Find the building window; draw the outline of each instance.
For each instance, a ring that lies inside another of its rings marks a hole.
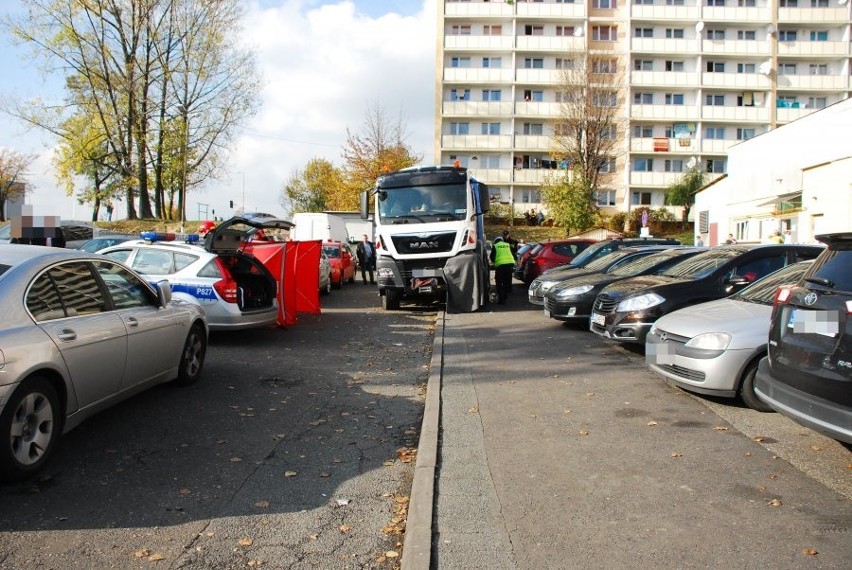
[[[683,93],[665,93],[665,105],[684,105],[685,98]]]
[[[633,0],[632,4],[637,5],[653,5],[654,1],[655,0]]]
[[[725,173],[725,159],[710,159],[706,161],[706,172],[711,173]]]
[[[827,8],[829,5],[829,0],[811,0],[810,5],[815,8]]]
[[[709,73],[725,73],[725,62],[720,62],[708,61],[706,64],[706,71]]]
[[[483,26],[483,35],[498,36],[502,35],[502,25],[489,25],[487,24]]]
[[[502,68],[502,57],[484,57],[482,60],[482,68]]]
[[[593,0],[593,8],[600,9],[616,9],[616,0]]]
[[[634,37],[639,38],[652,38],[654,35],[653,28],[638,28],[638,27],[634,29]]]
[[[524,101],[529,102],[543,102],[543,91],[537,90],[524,90]]]
[[[617,26],[592,26],[592,39],[596,41],[611,41],[613,42],[617,40]]]
[[[523,123],[523,135],[532,135],[539,136],[543,134],[543,123]]]
[[[611,173],[616,171],[616,166],[617,166],[615,158],[608,157],[601,159],[597,169],[598,173]]]
[[[808,97],[807,108],[821,109],[827,106],[827,97]]]
[[[631,193],[631,204],[635,206],[643,206],[641,205],[650,206],[651,204],[651,200],[652,192],[641,192],[635,191]]]
[[[649,105],[653,104],[653,93],[634,93],[633,98],[633,103],[639,105]]]
[[[618,136],[618,129],[616,125],[607,125],[602,127],[600,131],[600,140],[616,140]]]
[[[756,40],[756,30],[737,30],[737,40],[745,40],[752,41]]]
[[[470,126],[468,122],[450,122],[450,135],[468,135]]]
[[[777,107],[794,108],[798,108],[798,101],[796,96],[778,96],[776,105]]]
[[[471,35],[471,25],[451,25],[450,35]]]
[[[490,90],[486,89],[482,91],[482,101],[501,101],[501,90]]]
[[[684,39],[684,29],[676,28],[667,28],[665,32],[665,37],[669,39]]]
[[[778,41],[788,42],[797,41],[797,30],[779,30]]]
[[[797,73],[797,65],[793,63],[779,63],[777,69],[777,73],[779,76],[796,75]]]
[[[544,30],[543,26],[539,25],[526,25],[524,28],[524,36],[544,36]]]
[[[779,6],[782,7],[798,7],[798,0],[780,0]]]
[[[612,108],[616,107],[618,102],[616,93],[610,93],[592,93],[592,105],[596,107],[603,108]]]
[[[726,3],[725,4],[725,0],[706,0],[706,6],[711,6],[724,7]]]
[[[735,238],[739,241],[746,241],[749,236],[749,220],[737,222],[735,228]]]
[[[451,57],[451,68],[471,68],[471,57]]]
[[[543,64],[543,58],[534,58],[528,57],[524,59],[524,68],[529,69],[543,69],[544,65]]]
[[[532,190],[526,189],[521,192],[521,203],[540,203],[541,201],[540,190]]]
[[[828,41],[828,31],[810,31],[810,41],[814,41],[823,42]]]
[[[664,4],[671,6],[681,6],[685,5],[685,1],[683,0],[666,0]]]
[[[616,206],[616,191],[612,190],[606,190],[604,191],[596,191],[596,202],[598,206]]]
[[[684,72],[684,61],[677,61],[667,60],[665,63],[665,70],[668,72]]]
[[[634,71],[653,71],[653,60],[634,60]]]
[[[706,38],[710,40],[725,40],[725,29],[708,29],[706,32]]]
[[[756,0],[738,0],[738,7],[756,7]]]
[[[450,101],[470,101],[470,89],[459,90],[457,89],[452,89],[450,93]]]
[[[562,36],[566,37],[573,36],[575,32],[575,26],[568,26],[556,25],[556,36]]]
[[[725,129],[722,127],[705,127],[704,138],[710,140],[724,140],[725,136]]]
[[[664,161],[664,172],[683,172],[683,161],[679,159],[668,159]]]
[[[569,137],[574,135],[575,131],[572,126],[564,123],[557,123],[554,127],[554,131],[555,135]]]
[[[756,128],[737,128],[737,135],[736,133],[737,140],[747,140],[756,136]]]
[[[555,63],[555,68],[557,69],[570,70],[574,69],[574,60],[567,58],[556,58]]]
[[[500,135],[500,123],[490,123],[483,122],[481,125],[481,135]]]
[[[597,59],[592,62],[592,72],[602,74],[611,74],[617,72],[617,61],[613,59],[611,60],[607,59],[601,60]]]
[[[632,131],[632,136],[635,138],[653,138],[653,126],[638,125],[634,125]]]
[[[809,64],[809,74],[814,75],[823,76],[828,75],[828,64]]]
[[[745,73],[752,74],[756,72],[756,68],[755,64],[751,63],[737,63],[737,73]]]
[[[634,158],[633,162],[633,166],[632,170],[636,172],[651,172],[653,169],[653,158]]]
[[[711,95],[709,94],[705,96],[705,105],[710,106],[725,106],[725,95]]]

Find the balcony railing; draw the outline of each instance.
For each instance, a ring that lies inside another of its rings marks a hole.
[[[528,102],[524,101],[515,103],[515,116],[552,118],[561,116],[562,112],[561,103],[547,102]]]
[[[642,172],[630,171],[630,186],[657,187],[667,187],[678,181],[680,177],[684,174],[680,172]]]
[[[768,122],[769,116],[769,110],[762,107],[745,107],[723,106],[702,106],[701,115],[703,120],[725,121],[746,122],[759,122],[763,123]]]
[[[702,41],[702,51],[706,54],[740,55],[761,56],[769,56],[771,51],[771,45],[769,41],[747,40],[705,40]]]
[[[710,139],[708,140],[703,140],[701,144],[701,152],[707,154],[725,154],[732,145],[742,142],[734,139]]]
[[[581,19],[586,16],[586,4],[581,2],[571,4],[565,3],[561,3],[521,2],[517,2],[517,17],[547,18],[572,19],[572,18]]]
[[[549,151],[553,149],[553,139],[551,136],[543,135],[525,135],[519,134],[515,136],[515,149],[519,151]]]
[[[495,150],[507,151],[512,149],[513,135],[441,135],[441,147],[445,150],[465,150],[472,151]]]
[[[700,20],[700,7],[694,5],[690,6],[647,5],[640,5],[634,4],[630,6],[630,14],[632,19],[642,19],[669,22],[694,22]]]
[[[548,51],[560,52],[575,51],[583,51],[586,46],[585,37],[563,36],[534,36],[518,35],[516,44],[518,50],[547,52]]]
[[[781,23],[821,23],[838,24],[842,25],[848,22],[848,14],[846,6],[840,7],[813,8],[806,7],[794,8],[788,8],[780,7],[778,10],[778,21]]]
[[[701,44],[695,39],[679,39],[657,38],[630,38],[631,48],[634,53],[638,52],[643,53],[675,54],[698,53]]]
[[[512,102],[506,101],[491,101],[487,102],[463,101],[444,101],[442,114],[445,116],[460,116],[499,117],[510,116],[513,106]]]
[[[649,153],[692,154],[696,152],[696,144],[695,139],[689,138],[682,138],[678,139],[672,138],[663,138],[655,137],[653,138],[632,138],[630,141],[630,151],[636,153],[641,153],[645,154]],[[664,140],[665,144],[661,144]]]
[[[848,75],[779,75],[776,80],[778,89],[816,90],[845,91],[849,89],[850,79]]]
[[[515,9],[512,4],[505,2],[446,2],[444,5],[444,13],[446,18],[457,17],[500,17],[511,18]]]
[[[694,82],[695,73],[659,71],[631,71],[631,86],[688,86]]]
[[[488,50],[509,51],[512,49],[514,41],[512,36],[502,35],[498,36],[494,35],[446,35],[444,38],[444,49],[448,51],[463,50],[490,51]]]
[[[777,53],[779,57],[810,56],[845,57],[849,55],[849,42],[841,41],[779,41],[777,44]]]
[[[696,107],[693,105],[632,105],[630,111],[632,119],[653,120],[697,120],[698,114]]]
[[[465,68],[445,67],[443,72],[444,76],[444,83],[450,83],[454,82],[463,83],[509,83],[514,80],[515,70],[510,68]]]
[[[702,86],[712,87],[743,88],[751,90],[758,90],[769,89],[771,85],[769,77],[765,75],[756,73],[710,73],[704,72],[702,75]]]
[[[702,12],[701,19],[706,22],[724,22],[740,24],[746,22],[768,22],[771,17],[771,10],[767,7],[734,7],[704,6]]]

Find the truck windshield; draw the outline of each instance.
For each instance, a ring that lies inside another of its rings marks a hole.
[[[395,188],[388,188],[382,191],[379,197],[379,214],[383,223],[393,224],[398,223],[419,223],[456,220],[464,219],[467,214],[467,193],[465,184],[443,184],[445,185],[414,186]]]

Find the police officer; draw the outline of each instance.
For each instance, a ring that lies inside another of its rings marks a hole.
[[[502,237],[497,237],[494,241],[490,257],[495,267],[495,278],[497,293],[498,303],[504,304],[511,290],[512,275],[515,261],[510,244],[505,241]]]

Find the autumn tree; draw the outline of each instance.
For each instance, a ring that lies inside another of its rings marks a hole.
[[[319,158],[314,158],[308,162],[304,170],[295,172],[285,185],[280,198],[281,205],[292,214],[302,212],[318,212],[330,210],[347,209],[338,207],[338,201],[343,195],[342,191],[343,185],[340,171],[330,161]]]
[[[667,188],[665,193],[666,203],[682,207],[681,228],[685,228],[692,205],[695,203],[695,194],[704,184],[705,176],[701,169],[697,167],[693,167],[680,178]]]
[[[422,156],[417,156],[405,142],[405,126],[401,118],[394,122],[388,117],[381,105],[375,104],[368,107],[360,133],[352,133],[347,127],[347,137],[343,151],[344,164],[342,168],[344,187],[344,194],[338,203],[346,210],[357,210],[359,206],[359,196],[362,191],[372,188],[378,176],[383,173],[413,166],[422,160]]]
[[[598,208],[595,198],[595,190],[591,185],[590,181],[583,177],[576,167],[559,178],[543,185],[541,190],[543,200],[548,206],[548,216],[554,220],[555,224],[564,227],[567,235],[571,235],[574,231],[584,230],[592,226],[597,218]]]
[[[34,155],[27,155],[5,148],[0,148],[0,221],[6,221],[5,203],[8,199],[18,197],[24,193],[28,182],[27,176],[28,170],[37,157]]]

